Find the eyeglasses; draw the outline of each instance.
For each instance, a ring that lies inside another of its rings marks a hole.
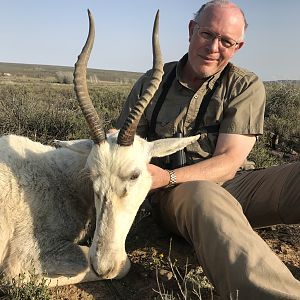
[[[232,39],[210,31],[206,29],[202,28],[197,24],[198,28],[197,31],[197,35],[201,38],[206,41],[212,41],[216,39],[217,38],[220,42],[223,48],[231,48],[234,46],[239,44],[240,43]]]

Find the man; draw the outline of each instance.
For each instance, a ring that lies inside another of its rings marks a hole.
[[[263,84],[255,74],[235,66],[229,62],[232,57],[244,45],[243,38],[247,24],[243,12],[234,4],[228,1],[214,0],[203,5],[189,24],[189,51],[178,63],[167,63],[164,68],[165,73],[160,90],[147,108],[139,124],[138,134],[148,139],[167,138],[179,133],[185,136],[200,133],[201,137],[197,143],[187,147],[185,154],[185,166],[176,167],[171,157],[160,159],[148,166],[153,179],[151,202],[159,213],[161,222],[171,231],[182,236],[194,246],[200,264],[222,299],[232,299],[238,294],[238,299],[300,299],[300,284],[285,266],[251,227],[266,226],[281,223],[300,223],[300,164],[298,163],[258,170],[240,171],[258,136],[263,133],[263,118],[265,102],[265,93]],[[117,125],[119,129],[149,79],[150,71],[139,79],[131,91]]]

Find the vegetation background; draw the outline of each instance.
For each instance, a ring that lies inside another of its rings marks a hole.
[[[20,283],[15,282],[15,287],[0,285],[0,299],[56,299],[213,299],[213,288],[197,265],[193,250],[181,240],[174,237],[170,245],[170,237],[155,224],[149,216],[147,209],[141,207],[127,240],[127,247],[133,266],[128,276],[123,280],[84,284],[56,289],[48,293],[44,288],[44,284],[36,284],[37,278],[33,276],[33,287],[26,286],[22,293],[17,287]],[[50,145],[54,139],[68,140],[89,137],[89,132],[74,95],[72,80],[72,68],[68,67],[0,63],[0,134],[15,134],[27,136],[34,140]],[[258,141],[249,158],[256,163],[256,167],[266,167],[295,161],[299,161],[300,145],[300,81],[265,82],[267,98],[265,125],[265,133]],[[88,70],[88,81],[90,94],[97,110],[104,117],[106,129],[112,127],[133,84],[141,74],[132,72],[96,70]],[[273,249],[288,265],[296,277],[300,278],[300,241],[299,226],[279,226],[258,231]],[[1,296],[1,290],[6,296]],[[33,298],[33,293],[38,293]],[[201,292],[197,289],[201,286]]]

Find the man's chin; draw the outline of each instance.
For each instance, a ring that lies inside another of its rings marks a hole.
[[[198,73],[199,78],[204,78],[202,79],[208,78],[216,73],[217,73],[217,71],[211,70],[200,70]]]
[[[213,66],[215,67],[204,67],[200,68],[199,73],[198,71],[199,78],[201,75],[201,78],[206,78],[210,77],[215,74],[219,72],[222,69],[218,66],[219,67]]]

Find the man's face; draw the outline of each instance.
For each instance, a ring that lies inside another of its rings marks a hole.
[[[189,49],[189,55],[188,64],[195,76],[199,78],[204,78],[212,75],[216,73],[224,67],[232,57],[237,50],[241,48],[243,44],[242,39],[244,31],[244,20],[239,10],[235,7],[224,7],[212,6],[205,9],[202,13],[199,23],[190,20],[189,29],[189,38],[190,42]],[[226,42],[233,42],[232,46]]]

